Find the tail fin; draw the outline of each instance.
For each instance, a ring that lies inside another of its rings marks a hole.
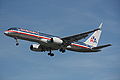
[[[101,23],[99,27],[99,30],[95,31],[84,43],[91,46],[96,47],[97,47],[101,34],[102,31],[101,30],[103,23]]]

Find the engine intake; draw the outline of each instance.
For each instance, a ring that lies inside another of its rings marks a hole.
[[[43,47],[39,44],[32,44],[30,47],[31,50],[34,51],[40,51],[40,52],[44,51]]]
[[[54,38],[51,38],[50,42],[57,44],[62,44],[63,43],[63,39],[62,41],[61,39],[57,37],[52,37]]]

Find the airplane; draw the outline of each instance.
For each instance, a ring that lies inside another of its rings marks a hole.
[[[112,45],[110,44],[109,44],[98,46],[98,44],[101,34],[102,30],[101,30],[103,23],[101,23],[98,28],[87,32],[81,33],[74,35],[66,37],[60,38],[62,37],[55,36],[48,34],[37,32],[32,31],[20,28],[15,28],[17,27],[10,28],[4,32],[4,34],[15,39],[16,41],[16,45],[19,45],[18,40],[19,39],[35,42],[38,44],[33,44],[30,46],[30,50],[38,52],[42,52],[49,51],[48,55],[50,56],[54,56],[54,53],[51,52],[54,50],[58,50],[63,53],[67,50],[79,52],[97,52],[101,51],[102,48],[107,47]],[[86,38],[90,33],[94,33],[84,42],[79,42],[79,40]]]

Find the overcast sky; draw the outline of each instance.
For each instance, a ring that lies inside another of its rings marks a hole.
[[[120,80],[120,45],[120,16],[120,1],[118,0],[0,0],[0,80]],[[97,28],[102,21],[103,23],[103,31],[102,36],[100,40],[100,45],[111,43],[113,46],[104,49],[100,52],[96,53],[83,53],[68,51],[64,54],[62,54],[58,51],[54,51],[55,55],[55,57],[51,57],[47,55],[47,52],[34,52],[29,49],[30,45],[35,43],[33,42],[24,41],[20,40],[20,45],[16,47],[15,42],[15,40],[11,38],[4,35],[3,32],[9,28],[12,27],[18,27],[31,30],[34,31],[39,31],[51,34],[62,37],[71,35],[91,30]]]

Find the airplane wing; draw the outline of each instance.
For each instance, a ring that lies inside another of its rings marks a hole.
[[[100,28],[96,29],[86,32],[78,34],[75,35],[62,38],[62,40],[66,41],[64,42],[70,42],[68,43],[75,42],[84,38],[88,36],[88,34],[89,34],[98,30],[100,30]]]

